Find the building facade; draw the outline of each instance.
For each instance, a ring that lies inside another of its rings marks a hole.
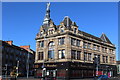
[[[120,61],[117,61],[117,74],[120,75]]]
[[[44,24],[40,27],[40,31],[37,34],[35,39],[36,41],[36,46],[35,65],[35,69],[36,71],[35,76],[40,77],[51,77],[60,78],[68,80],[72,78],[76,78],[93,77],[97,74],[98,75],[100,75],[106,73],[111,76],[115,76],[116,74],[116,66],[115,45],[111,43],[111,42],[105,34],[103,33],[100,38],[87,33],[78,29],[78,27],[75,22],[73,22],[67,15],[60,24],[61,25],[55,25],[51,18],[50,17],[50,3],[48,3],[47,6],[45,17],[43,23]],[[97,56],[100,60],[100,64],[97,72],[95,67],[93,64],[93,58]]]
[[[27,69],[29,69],[29,75],[33,75],[34,74],[33,70],[34,72],[34,68],[32,67],[34,67],[33,63],[34,65],[34,60],[35,50],[34,52],[31,48],[30,50],[30,46],[20,46],[20,47],[13,44],[13,41],[2,41],[2,75],[5,76],[10,76],[10,74],[13,70],[15,67],[17,72],[18,69],[18,72],[19,76],[26,76]]]

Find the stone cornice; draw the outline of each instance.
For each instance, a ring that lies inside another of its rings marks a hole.
[[[81,38],[84,40],[89,40],[89,41],[97,43],[102,45],[111,47],[115,49],[117,48],[112,44],[111,44],[104,42],[101,40],[96,39],[85,36],[81,34],[76,34],[69,31],[66,32],[53,34],[45,37],[46,39],[47,38],[59,36],[67,34],[67,35],[71,35],[76,37]],[[38,37],[40,38],[35,38],[35,40],[41,39],[45,38],[43,37]],[[94,37],[95,37],[95,36],[94,35]]]

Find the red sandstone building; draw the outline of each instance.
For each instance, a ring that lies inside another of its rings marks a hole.
[[[2,73],[3,77],[5,75],[9,76],[11,71],[12,71],[15,66],[16,68],[19,63],[18,70],[18,74],[19,72],[20,76],[26,76],[27,69],[29,69],[29,74],[29,75],[33,75],[34,73],[33,74],[34,70],[33,68],[34,64],[33,66],[34,62],[34,57],[35,53],[31,48],[30,50],[30,45],[24,46],[17,46],[13,44],[13,41],[2,41]],[[29,65],[29,68],[28,67]]]

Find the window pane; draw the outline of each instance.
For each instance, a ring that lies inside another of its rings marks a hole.
[[[62,37],[64,38],[59,38],[58,40],[58,44],[61,45],[65,44],[64,43],[64,39],[66,38]]]
[[[80,46],[80,40],[77,40],[77,46]]]
[[[88,48],[91,49],[91,43],[88,43]]]
[[[58,51],[59,59],[64,59],[65,57],[65,50],[60,50]]]
[[[76,39],[72,38],[71,39],[71,45],[76,46]]]
[[[82,52],[78,51],[77,52],[77,59],[81,60],[80,59],[80,56],[81,58],[80,53]]]
[[[83,44],[83,48],[87,48],[87,43],[85,41]]]
[[[91,61],[91,53],[88,53],[88,60]]]
[[[75,59],[75,55],[76,51],[74,50],[72,50],[71,53],[71,58],[74,59]]]
[[[48,51],[48,58],[49,58],[53,59],[54,57],[54,50],[50,50],[52,51]]]

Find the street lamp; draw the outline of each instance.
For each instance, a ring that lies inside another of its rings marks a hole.
[[[95,66],[96,70],[96,76],[98,76],[98,66],[100,65],[100,61],[98,57],[99,56],[95,56],[94,58],[94,62],[93,62]]]
[[[9,65],[5,64],[6,68],[5,67],[6,73],[5,74],[7,78],[7,66]]]
[[[66,70],[66,80],[69,80],[69,76],[68,69],[64,69]]]
[[[17,69],[16,67],[17,71],[17,76],[15,77],[18,77],[19,67],[19,61],[17,61]]]
[[[57,69],[55,69],[55,79],[57,76]]]
[[[93,58],[94,60],[94,62],[93,63],[95,67],[95,72],[96,70],[94,77],[95,75],[95,80],[98,75],[98,66],[100,66],[100,59],[97,55]]]
[[[27,69],[26,67],[27,71],[27,79],[29,76],[29,53],[28,51],[27,60]]]
[[[43,80],[46,80],[44,79],[45,77],[45,72],[46,68],[44,67],[45,65],[44,66],[44,61],[43,59],[43,64],[42,68],[43,68],[42,74]]]
[[[109,66],[106,66],[106,75],[108,75],[109,71]]]

